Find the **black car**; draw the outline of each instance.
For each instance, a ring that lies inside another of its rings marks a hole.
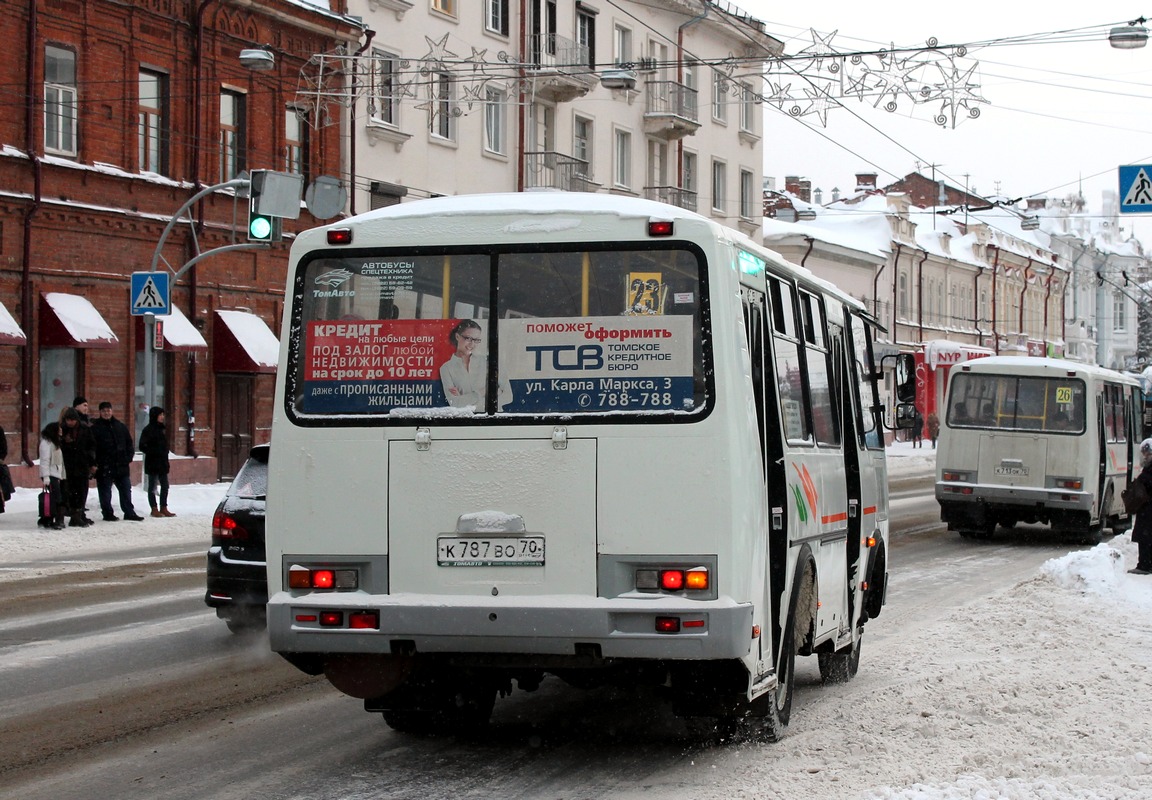
[[[265,515],[268,472],[269,444],[252,447],[246,461],[233,480],[213,516],[211,546],[207,555],[207,590],[204,601],[225,621],[232,632],[237,633],[262,629],[266,625],[265,609],[268,597],[265,546]]]

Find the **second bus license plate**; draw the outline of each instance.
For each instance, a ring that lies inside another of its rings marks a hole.
[[[437,562],[439,566],[544,566],[545,540],[543,536],[502,537],[498,536],[476,537],[439,536],[437,540]]]

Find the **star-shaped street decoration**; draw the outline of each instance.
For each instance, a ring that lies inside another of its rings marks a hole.
[[[830,88],[826,86],[804,88],[804,94],[810,99],[807,107],[803,109],[802,115],[816,114],[820,120],[822,127],[827,127],[827,113],[829,108],[839,105],[838,101],[832,96]]]
[[[458,58],[457,54],[447,49],[447,42],[450,34],[446,33],[439,41],[434,41],[426,35],[424,37],[429,47],[429,51],[421,60],[426,63],[429,67],[438,71],[442,71],[445,67],[445,63],[449,58],[454,59]]]
[[[967,70],[963,71],[951,61],[948,68],[938,64],[943,80],[935,85],[937,92],[936,98],[942,101],[941,112],[935,117],[935,121],[942,126],[949,125],[954,129],[962,114],[974,119],[980,115],[980,110],[976,105],[989,102],[978,93],[980,85],[972,80],[978,64],[973,64]]]

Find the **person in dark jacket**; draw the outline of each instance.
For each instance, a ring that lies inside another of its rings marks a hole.
[[[69,527],[86,527],[92,524],[85,511],[85,501],[89,481],[95,472],[95,442],[90,429],[81,424],[80,416],[74,406],[63,409],[60,418],[60,445],[67,477],[63,480],[64,513],[70,517]]]
[[[1128,571],[1135,574],[1152,574],[1152,502],[1146,502],[1143,507],[1136,510],[1131,536],[1132,541],[1138,545],[1138,557],[1136,567]],[[1152,497],[1152,438],[1148,438],[1141,443],[1139,452],[1143,469],[1134,481],[1142,483],[1147,495]]]
[[[93,422],[92,431],[96,442],[97,484],[99,499],[104,521],[115,521],[119,518],[115,515],[111,502],[111,493],[113,485],[117,487],[121,510],[126,520],[139,521],[145,519],[136,513],[132,502],[130,465],[134,458],[135,450],[132,435],[125,424],[113,416],[111,403],[106,401],[99,404],[99,418]]]
[[[167,509],[169,489],[169,449],[165,425],[165,410],[158,406],[154,406],[149,409],[149,422],[142,430],[139,441],[139,448],[144,455],[143,469],[147,476],[148,498],[152,517],[172,517],[176,515]],[[157,499],[157,487],[159,487],[159,503]]]
[[[77,492],[82,494],[82,509],[86,509],[90,482],[95,476],[95,447],[94,440],[91,436],[92,421],[89,412],[89,404],[86,398],[78,395],[74,398],[72,406],[79,415],[80,424],[87,432],[86,438],[91,441],[91,467],[88,480],[83,483],[82,487],[77,487]],[[84,516],[87,520],[86,511]]]

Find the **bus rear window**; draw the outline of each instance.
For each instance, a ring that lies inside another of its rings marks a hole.
[[[1014,429],[1061,433],[1082,433],[1085,428],[1085,383],[1077,378],[1019,377],[1015,376],[961,373],[953,378],[946,421],[950,427],[962,427]]]
[[[694,412],[703,407],[702,260],[694,248],[596,248],[551,251],[393,252],[333,258],[322,256],[302,263],[296,278],[288,395],[296,418],[345,416],[405,418],[416,416],[463,417],[624,412]]]

